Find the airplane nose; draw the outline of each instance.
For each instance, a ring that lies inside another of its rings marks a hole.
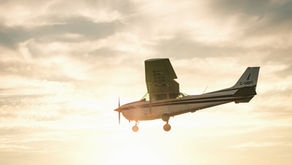
[[[116,109],[113,110],[119,112],[121,111],[120,108],[116,108]]]

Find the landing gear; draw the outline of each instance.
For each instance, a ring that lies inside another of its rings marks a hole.
[[[135,132],[137,132],[139,129],[140,128],[136,125],[132,127],[132,131]]]
[[[170,131],[171,127],[167,122],[163,127],[164,131],[168,131],[166,132]]]
[[[162,116],[162,120],[168,123],[170,116],[169,114],[163,114]]]
[[[136,121],[135,125],[132,127],[132,131],[135,132],[136,132],[140,129],[139,128],[137,125],[138,122]]]
[[[163,114],[162,116],[162,120],[166,122],[166,123],[163,127],[164,131],[170,131],[171,127],[170,124],[168,124],[170,116],[169,114]]]

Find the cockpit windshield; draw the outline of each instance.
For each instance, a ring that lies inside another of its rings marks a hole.
[[[148,93],[144,94],[144,96],[140,99],[142,100],[149,101],[149,93]]]
[[[188,96],[188,94],[180,92],[179,96],[177,97],[181,97]]]

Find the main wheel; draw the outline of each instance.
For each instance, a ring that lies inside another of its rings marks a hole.
[[[169,124],[165,124],[163,127],[164,131],[170,131],[171,127]]]
[[[137,132],[139,129],[140,128],[136,125],[132,127],[132,131],[135,132]]]

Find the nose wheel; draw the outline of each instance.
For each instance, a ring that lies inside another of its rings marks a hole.
[[[139,128],[137,125],[138,122],[136,121],[135,125],[132,127],[132,131],[135,132],[136,132],[140,129]]]
[[[139,129],[140,128],[136,125],[132,127],[132,131],[135,132],[137,132]]]
[[[168,121],[163,127],[164,131],[168,131],[166,132],[170,131],[171,127],[169,123],[168,125]]]
[[[163,114],[162,116],[162,120],[166,122],[166,123],[163,127],[164,131],[168,131],[166,132],[170,131],[171,127],[169,123],[168,124],[170,116],[169,114]]]

